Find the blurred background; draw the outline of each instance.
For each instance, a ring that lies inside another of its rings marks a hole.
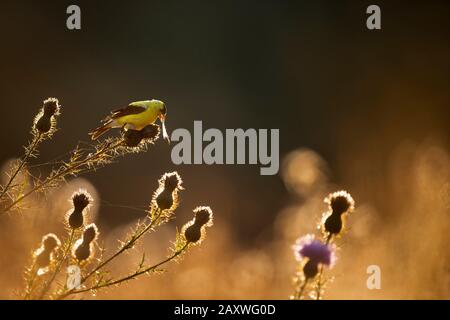
[[[154,261],[166,254],[167,244],[174,237],[175,229],[191,219],[194,206],[209,205],[214,209],[215,224],[204,243],[167,272],[106,291],[95,298],[208,298],[287,299],[291,293],[295,262],[291,247],[297,237],[316,230],[316,224],[327,207],[322,200],[328,193],[342,188],[352,193],[357,208],[348,221],[349,230],[340,242],[339,262],[329,275],[335,278],[324,298],[350,299],[421,298],[450,299],[450,256],[447,244],[450,239],[449,185],[450,167],[449,148],[450,58],[450,4],[445,1],[376,1],[382,12],[382,31],[369,31],[365,26],[369,1],[226,1],[215,3],[200,1],[179,2],[59,1],[4,1],[0,15],[1,50],[0,55],[0,135],[1,139],[0,162],[5,165],[23,152],[34,116],[45,98],[55,95],[63,106],[55,137],[41,146],[38,164],[66,155],[79,142],[89,142],[88,132],[111,110],[133,101],[154,98],[165,101],[168,109],[167,129],[184,128],[192,130],[194,120],[202,120],[204,128],[280,128],[280,175],[260,177],[258,165],[173,165],[170,159],[171,147],[161,140],[146,153],[127,156],[116,163],[76,179],[53,192],[24,214],[0,218],[0,297],[11,299],[23,286],[22,273],[32,251],[37,247],[43,234],[53,232],[63,236],[62,218],[71,205],[66,199],[80,185],[91,191],[97,201],[92,211],[109,251],[144,213],[122,206],[147,206],[157,185],[157,180],[164,172],[178,170],[185,182],[176,219],[144,241],[136,252],[145,248]],[[66,7],[75,3],[81,7],[82,30],[66,30]],[[382,271],[382,290],[367,290],[367,265],[378,264]],[[119,274],[128,271],[141,256],[131,253],[112,268]],[[44,166],[33,173],[45,176],[50,170]]]

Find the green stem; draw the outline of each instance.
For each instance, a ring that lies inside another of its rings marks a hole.
[[[319,268],[319,272],[317,281],[316,292],[316,300],[320,300],[322,289],[322,280],[323,268],[322,264]]]
[[[333,234],[331,233],[329,233],[326,240],[326,244],[327,246],[330,242],[332,238]]]
[[[296,300],[300,300],[307,285],[309,278],[306,278],[303,283],[299,290],[297,290],[295,297]]]
[[[157,209],[158,213],[154,219],[152,219],[150,223],[145,228],[135,235],[133,236],[115,252],[112,256],[100,263],[90,272],[80,280],[80,285],[86,282],[89,278],[106,265],[116,258],[125,251],[132,247],[143,235],[155,225],[155,223],[159,218],[163,210]],[[66,296],[74,293],[76,288],[73,288],[62,295]],[[153,208],[151,214],[153,216]]]
[[[7,192],[12,183],[16,177],[22,169],[26,163],[29,157],[30,157],[37,146],[41,138],[41,133],[38,133],[33,140],[33,141],[27,150],[23,158],[20,162],[19,166],[17,167],[15,171],[10,178],[8,182],[1,192],[0,197],[0,201],[3,197]]]
[[[320,265],[319,270],[317,283],[316,290],[316,300],[320,300],[322,291],[322,283],[323,269],[323,265]],[[333,234],[331,233],[329,233],[326,240],[326,244],[327,246],[330,242],[333,236]]]
[[[1,215],[5,214],[21,201],[23,200],[35,192],[36,192],[43,188],[51,182],[56,180],[69,174],[73,171],[76,170],[90,161],[102,155],[107,152],[112,150],[121,145],[123,142],[121,139],[117,144],[113,144],[113,145],[99,151],[81,161],[77,164],[72,166],[68,166],[63,170],[53,176],[48,177],[48,178],[17,199],[4,209],[0,214]]]
[[[134,273],[119,279],[107,283],[95,285],[91,287],[83,289],[69,291],[57,297],[57,300],[61,300],[65,298],[70,295],[75,294],[86,292],[116,285],[126,281],[131,280],[143,274],[153,271],[157,268],[171,261],[181,254],[188,247],[189,243],[186,243],[183,247],[165,259],[161,261],[156,264],[139,271],[134,272]]]
[[[33,264],[30,270],[30,273],[31,275],[27,282],[27,286],[25,291],[24,300],[25,300],[29,299],[32,293],[33,289],[34,282],[36,278],[36,272],[37,274],[36,265],[36,261],[34,258]]]

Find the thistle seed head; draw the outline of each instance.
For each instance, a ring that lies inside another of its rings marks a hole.
[[[181,190],[184,188],[180,185],[182,184],[182,180],[179,174],[175,171],[174,172],[166,173],[163,175],[159,181],[160,185],[163,185],[164,189],[169,191],[171,192],[177,189],[177,190]]]
[[[42,238],[41,245],[38,249],[34,252],[35,264],[38,270],[37,269],[38,276],[46,273],[51,262],[53,258],[53,253],[55,249],[59,247],[61,243],[57,236],[51,233],[46,235]]]
[[[354,207],[355,203],[352,197],[348,192],[342,190],[329,194],[327,198],[324,199],[324,202],[327,203],[332,211],[332,214],[337,214],[339,215],[345,213],[345,212],[350,213],[354,210]]]
[[[206,206],[200,206],[196,208],[193,211],[195,215],[194,219],[194,223],[199,226],[204,226],[204,225],[208,226],[212,226],[213,222],[213,213],[210,207]]]
[[[72,229],[77,229],[83,226],[84,222],[84,218],[83,211],[76,210],[74,209],[67,217],[67,222],[68,226]]]
[[[47,133],[51,128],[51,119],[50,117],[45,115],[46,114],[42,114],[36,122],[35,126],[36,130],[40,132],[41,133]]]
[[[73,209],[67,214],[67,222],[68,226],[72,229],[78,229],[84,225],[84,221],[85,209],[94,201],[90,195],[86,190],[81,189],[74,193],[71,198],[71,201],[73,205]]]
[[[193,210],[194,214],[194,218],[190,221],[186,223],[182,230],[187,243],[192,243],[196,244],[201,242],[204,238],[206,233],[206,227],[212,226],[212,221],[213,213],[210,207],[203,206],[199,206]]]
[[[91,245],[89,244],[85,244],[81,242],[82,243],[77,244],[77,242],[74,247],[73,253],[73,257],[79,261],[80,263],[89,259],[91,255]]]
[[[124,138],[125,144],[129,147],[135,147],[139,145],[142,139],[142,135],[141,135],[140,131],[135,130],[131,129],[128,129],[124,134]]]
[[[42,240],[42,245],[46,251],[51,251],[60,246],[61,243],[59,239],[55,234],[51,233],[46,235],[45,235]]]
[[[50,116],[58,115],[60,107],[59,102],[57,98],[49,98],[43,101],[43,111],[45,115]]]
[[[98,235],[98,230],[97,226],[93,223],[87,226],[86,227],[83,234],[83,241],[86,243],[90,243],[96,239]]]
[[[164,210],[171,209],[174,203],[173,194],[174,193],[165,189],[162,192],[157,195],[156,199],[156,203],[159,209]]]
[[[81,210],[83,210],[89,205],[93,202],[93,200],[89,193],[85,190],[81,189],[80,190],[73,194],[72,197],[73,206],[75,210],[83,211]]]
[[[47,98],[43,103],[43,105],[40,111],[35,118],[34,123],[34,129],[38,132],[42,134],[46,134],[51,135],[55,131],[56,123],[56,118],[60,113],[60,107],[58,99],[54,98]]]
[[[93,242],[97,238],[98,234],[98,230],[95,224],[91,224],[86,226],[84,231],[82,237],[76,241],[72,249],[72,256],[80,262],[83,262],[89,259],[93,254]]]
[[[195,243],[202,239],[202,227],[193,223],[192,224],[185,228],[184,233],[185,238],[188,243]]]
[[[178,204],[178,191],[183,190],[181,176],[176,172],[172,172],[170,173],[166,173],[158,180],[159,186],[154,195],[153,196],[153,203],[156,203],[157,207],[162,210],[169,210],[174,211]]]
[[[341,232],[343,228],[343,224],[342,217],[340,214],[330,214],[325,220],[323,224],[323,228],[326,234],[327,233],[332,235],[336,235]]]
[[[160,132],[159,126],[154,124],[151,124],[147,126],[140,130],[129,129],[125,132],[123,137],[124,137],[125,144],[129,147],[134,147],[138,146],[141,142],[143,140],[147,140],[150,142],[152,142],[158,139]]]
[[[146,139],[154,141],[155,140],[157,140],[160,134],[160,128],[158,125],[154,124],[150,124],[142,129],[140,132],[142,136],[142,139]]]
[[[318,265],[315,261],[311,260],[308,260],[303,267],[303,272],[306,279],[310,279],[315,277],[317,275],[318,271]]]

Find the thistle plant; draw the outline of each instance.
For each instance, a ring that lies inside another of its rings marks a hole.
[[[84,230],[80,239],[75,242],[72,249],[72,257],[78,261],[79,263],[83,263],[89,260],[93,255],[94,246],[94,242],[98,236],[98,230],[95,224],[93,223],[87,226],[86,226]]]
[[[57,98],[50,98],[44,101],[44,104],[34,121],[32,131],[33,140],[26,148],[25,156],[11,168],[8,181],[5,186],[1,186],[0,199],[0,216],[12,211],[18,211],[24,207],[23,202],[33,194],[45,192],[60,185],[65,182],[67,178],[77,176],[90,171],[98,169],[113,162],[116,158],[131,153],[143,152],[159,138],[160,132],[159,126],[155,124],[150,124],[140,130],[134,130],[130,129],[122,132],[119,137],[108,138],[93,145],[87,148],[77,145],[71,153],[70,157],[67,161],[63,161],[60,165],[53,168],[48,176],[44,178],[34,178],[32,174],[28,172],[26,168],[29,158],[37,156],[37,148],[42,141],[51,138],[56,129],[56,118],[59,114],[60,106]],[[13,183],[21,171],[28,178],[34,181],[28,191],[20,184]]]
[[[54,252],[59,248],[61,244],[59,239],[56,235],[52,234],[48,234],[43,237],[41,242],[41,246],[33,252],[32,257],[32,265],[26,269],[25,275],[26,281],[26,285],[24,298],[27,299],[32,294],[35,283],[36,277],[41,277],[48,272],[51,267],[51,264],[54,263]]]
[[[206,227],[209,227],[213,225],[213,214],[210,208],[203,206],[199,206],[193,210],[194,214],[194,218],[183,227],[183,233],[187,243],[197,244],[201,242],[204,238],[206,233]]]
[[[324,201],[328,206],[328,211],[324,213],[321,225],[320,226],[327,243],[329,243],[333,237],[340,236],[345,227],[345,220],[348,214],[354,210],[354,200],[348,192],[344,191],[338,191],[330,194]]]
[[[336,260],[335,253],[335,247],[332,245],[325,244],[321,241],[315,239],[314,235],[308,234],[306,236],[299,238],[294,246],[294,253],[297,260],[300,264],[299,273],[297,276],[297,287],[294,296],[295,299],[300,299],[302,296],[309,282],[314,280],[319,273],[319,269],[322,270],[323,266],[326,266],[332,268]]]
[[[43,237],[41,245],[33,254],[35,261],[34,260],[35,265],[37,274],[45,274],[48,270],[53,259],[53,253],[60,245],[60,241],[56,235],[52,234],[48,234]]]
[[[140,260],[134,271],[124,275],[114,276],[106,269],[111,262],[122,256],[126,252],[135,247],[139,240],[173,218],[178,205],[179,192],[183,189],[180,175],[176,172],[170,172],[163,175],[159,180],[159,186],[152,198],[144,220],[138,222],[129,235],[109,257],[103,257],[106,249],[98,244],[99,231],[95,223],[85,224],[89,217],[89,213],[86,209],[93,202],[92,197],[83,190],[77,191],[70,199],[73,205],[72,209],[66,215],[66,232],[65,239],[61,245],[54,234],[45,236],[39,249],[34,253],[32,266],[28,268],[25,274],[25,280],[26,286],[24,298],[29,299],[62,299],[86,293],[94,294],[103,289],[125,283],[145,274],[161,272],[166,264],[180,260],[190,247],[198,244],[204,239],[206,227],[212,226],[213,213],[208,206],[199,206],[193,210],[194,218],[183,226],[182,232],[177,232],[173,243],[169,247],[169,255],[156,263],[150,264],[146,261],[145,249]],[[76,265],[80,271],[80,278],[76,286],[70,286],[67,278],[63,271],[64,267]],[[46,272],[37,272],[44,267]],[[165,201],[160,200],[163,193]],[[96,256],[96,248],[100,255]]]
[[[71,198],[73,204],[73,208],[68,212],[66,217],[67,225],[70,229],[75,230],[83,226],[85,218],[84,215],[86,210],[93,200],[87,191],[83,190],[79,190],[79,191],[75,193]]]
[[[202,206],[194,209],[194,218],[183,227],[181,232],[177,231],[174,242],[169,245],[169,254],[157,263],[149,264],[144,251],[140,260],[133,272],[123,275],[113,275],[108,269],[111,263],[133,248],[143,237],[174,218],[175,211],[179,205],[180,193],[183,189],[181,176],[176,172],[170,172],[163,175],[158,181],[158,187],[153,195],[143,220],[139,221],[127,237],[119,242],[119,246],[110,255],[106,256],[107,248],[100,244],[101,233],[91,217],[89,210],[95,199],[85,190],[79,190],[73,193],[69,200],[71,206],[64,216],[65,233],[59,237],[52,233],[45,235],[31,255],[30,264],[24,272],[25,287],[21,296],[25,299],[62,299],[70,297],[77,297],[84,293],[94,294],[99,290],[125,283],[142,275],[161,272],[166,264],[180,260],[191,246],[199,244],[205,235],[205,228],[212,225],[213,214],[209,207]],[[33,195],[46,192],[59,186],[69,178],[100,168],[111,163],[121,156],[145,151],[160,137],[160,127],[150,121],[148,117],[154,111],[163,124],[166,113],[164,103],[157,101],[149,101],[151,109],[133,104],[112,114],[117,117],[118,112],[124,117],[138,110],[140,114],[150,110],[146,117],[147,125],[135,130],[133,126],[123,126],[119,136],[107,138],[86,147],[76,146],[68,160],[54,164],[48,176],[38,179],[28,170],[30,158],[37,157],[39,143],[51,138],[56,130],[56,120],[60,113],[60,103],[55,97],[45,100],[31,127],[32,140],[25,150],[25,155],[10,168],[7,182],[0,190],[0,215],[26,210],[25,201]],[[75,282],[67,272],[76,268],[79,272],[79,277]],[[24,182],[17,182],[19,176],[25,176]],[[113,125],[113,120],[107,116],[108,124]],[[29,179],[33,183],[24,185]]]
[[[336,245],[332,242],[342,235],[345,228],[345,220],[348,214],[354,210],[354,200],[348,192],[344,191],[340,191],[329,194],[323,201],[328,205],[328,209],[323,215],[321,222],[318,226],[321,231],[322,240],[316,239],[315,235],[309,234],[298,239],[293,247],[295,257],[299,264],[297,274],[295,278],[295,291],[292,299],[303,299],[308,290],[308,286],[313,286],[309,296],[317,300],[322,298],[326,281],[323,276],[325,267],[332,268],[336,261]]]
[[[24,156],[13,164],[7,174],[8,177],[5,185],[0,187],[0,205],[8,200],[6,198],[10,201],[14,202],[16,197],[15,195],[21,191],[24,187],[22,183],[15,183],[19,174],[26,170],[25,175],[28,175],[27,169],[27,165],[30,158],[37,157],[39,145],[45,140],[50,139],[57,130],[57,118],[60,114],[60,105],[58,99],[54,98],[49,98],[43,101],[43,104],[38,113],[34,119],[31,131],[32,139],[30,143],[25,148],[25,152]]]

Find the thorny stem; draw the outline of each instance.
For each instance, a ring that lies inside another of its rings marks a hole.
[[[109,258],[102,262],[87,275],[82,279],[80,284],[84,283],[85,281],[95,273],[102,268],[107,264],[113,260],[122,253],[132,247],[134,243],[142,237],[146,232],[152,228],[154,224],[157,220],[160,214],[156,217],[156,218],[152,220],[148,226],[147,226],[140,232],[136,235],[130,238],[130,240],[128,241],[120,247],[120,249]]]
[[[306,278],[303,283],[299,290],[298,289],[295,295],[295,299],[297,300],[300,300],[307,285],[309,278]]]
[[[31,265],[30,273],[30,277],[27,282],[27,286],[25,291],[24,300],[26,300],[30,297],[33,290],[34,280],[35,282],[36,276],[36,271],[37,273],[36,266],[36,260],[34,260],[32,267]]]
[[[330,242],[333,235],[332,233],[329,233],[326,240],[326,244],[327,246]]]
[[[322,279],[323,271],[323,267],[322,264],[319,268],[318,279],[317,278],[316,295],[316,300],[320,300],[322,288]]]
[[[63,170],[53,176],[48,177],[48,178],[39,184],[35,185],[32,189],[23,195],[18,198],[3,210],[0,214],[1,215],[5,214],[10,210],[17,204],[32,194],[38,191],[53,181],[54,181],[69,174],[73,171],[79,168],[84,165],[90,161],[99,157],[105,153],[109,151],[113,150],[125,142],[121,140],[117,143],[109,146],[101,150],[100,150],[76,164],[72,166],[68,166]]]
[[[135,235],[134,235],[115,252],[112,256],[100,263],[90,272],[80,280],[80,285],[87,281],[89,278],[106,265],[116,258],[121,254],[132,247],[143,235],[155,225],[155,223],[159,218],[163,210],[157,209],[158,213],[151,221],[147,226]],[[73,288],[62,295],[67,296],[76,292],[75,288]],[[153,217],[153,212],[151,212],[151,216]]]
[[[98,284],[88,288],[77,290],[70,291],[57,297],[56,299],[59,300],[63,299],[69,295],[81,293],[99,289],[116,285],[126,281],[131,280],[143,274],[153,271],[157,268],[173,260],[187,249],[190,243],[188,241],[184,246],[165,259],[153,265],[142,270],[137,271],[129,275],[119,279],[109,282],[102,284]]]
[[[70,251],[74,238],[75,234],[75,231],[76,230],[72,229],[65,249],[62,257],[59,261],[51,277],[46,283],[43,290],[42,291],[38,298],[39,300],[43,299],[43,298],[50,288],[52,284],[56,277],[59,273],[63,264],[66,260]]]
[[[323,265],[321,265],[319,269],[317,284],[316,289],[316,300],[320,300],[322,289],[322,281],[323,269]],[[332,238],[333,234],[331,233],[329,233],[326,240],[326,244],[327,246],[330,242]]]
[[[12,183],[23,167],[26,163],[28,159],[33,153],[36,149],[35,149],[39,143],[41,139],[41,133],[38,133],[33,140],[33,141],[29,147],[28,147],[26,152],[22,160],[21,160],[19,165],[9,179],[8,183],[6,185],[1,192],[0,196],[0,200],[2,199],[5,194],[6,194]]]

